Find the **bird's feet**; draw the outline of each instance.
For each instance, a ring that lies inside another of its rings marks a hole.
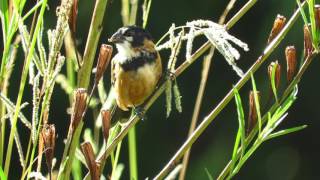
[[[145,109],[144,111],[143,107],[139,106],[138,107],[134,107],[133,110],[134,115],[138,116],[141,120],[146,120],[147,118],[145,114]]]
[[[176,74],[168,69],[166,69],[165,72],[165,77],[166,79],[175,80],[176,78]]]

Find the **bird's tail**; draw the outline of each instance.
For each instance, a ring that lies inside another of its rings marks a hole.
[[[121,109],[115,104],[112,110],[111,123],[113,124],[117,122],[120,122],[122,124],[126,123],[129,119],[131,115],[131,111],[124,111]]]
[[[109,93],[108,98],[105,103],[104,102],[103,109],[105,109],[110,110],[111,114],[111,122],[112,126],[118,122],[122,123],[122,124],[127,122],[129,119],[131,115],[131,111],[124,111],[118,107],[116,102],[114,93],[114,89],[112,88]]]

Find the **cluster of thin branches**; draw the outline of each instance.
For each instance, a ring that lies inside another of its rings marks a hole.
[[[111,179],[120,179],[124,166],[119,160],[121,153],[121,146],[123,138],[128,134],[129,144],[129,157],[130,177],[138,180],[138,162],[136,146],[135,126],[141,117],[134,113],[126,123],[117,122],[111,126],[112,114],[111,110],[115,103],[113,89],[107,94],[103,79],[103,75],[111,59],[112,47],[104,44],[100,48],[97,64],[93,69],[93,64],[101,31],[101,26],[108,1],[96,0],[85,50],[82,57],[75,44],[77,11],[78,5],[78,0],[62,0],[56,12],[57,20],[55,29],[44,31],[43,24],[47,0],[41,0],[22,17],[25,0],[10,0],[2,3],[0,7],[4,46],[4,51],[2,55],[0,78],[0,120],[0,179],[7,179],[9,174],[13,143],[16,143],[22,169],[21,178],[46,179],[42,169],[42,156],[45,155],[49,179],[68,179],[71,173],[76,179],[95,179],[106,178],[103,174],[105,166],[109,165],[113,168],[110,174]],[[257,1],[250,0],[224,25],[207,20],[195,20],[178,27],[174,23],[155,46],[158,51],[170,50],[165,77],[150,99],[141,106],[145,113],[162,93],[166,93],[167,118],[171,113],[173,97],[177,111],[182,112],[181,95],[177,83],[178,76],[210,48],[209,54],[204,58],[204,72],[208,71],[213,53],[216,48],[240,78],[240,79],[221,102],[210,112],[198,126],[191,125],[190,135],[164,168],[157,175],[154,179],[174,178],[181,172],[180,179],[184,179],[187,160],[179,164],[180,160],[191,148],[193,144],[221,111],[235,96],[239,125],[231,160],[220,174],[219,179],[232,178],[255,151],[266,140],[300,130],[307,126],[301,126],[274,132],[278,126],[285,118],[298,93],[298,84],[304,72],[314,57],[319,54],[320,30],[320,9],[314,0],[301,3],[297,0],[299,7],[286,24],[286,18],[278,16],[275,22],[268,40],[268,44],[263,53],[245,74],[237,65],[236,60],[240,59],[240,53],[233,45],[249,52],[248,45],[227,32]],[[259,95],[253,74],[275,49],[289,31],[301,13],[305,22],[304,35],[304,62],[296,73],[295,49],[291,47],[286,50],[288,83],[286,90],[282,93],[278,92],[280,66],[275,62],[269,66],[269,76],[275,101],[269,110],[264,115],[261,112]],[[60,84],[69,96],[71,108],[70,123],[60,164],[56,163],[55,152],[56,130],[50,119],[55,109],[51,105],[56,83]],[[16,46],[21,43],[25,56],[24,67],[22,72],[18,97],[15,103],[8,97],[8,87],[18,50]],[[122,0],[122,17],[123,25],[137,24],[137,16],[139,4],[137,0]],[[249,121],[246,126],[242,102],[239,93],[240,89],[251,78],[252,88]],[[27,77],[32,88],[32,113],[31,120],[22,113],[22,109],[28,108],[28,104],[23,101]],[[16,126],[21,121],[31,134],[26,150],[21,144],[19,131]],[[94,112],[95,125],[94,129],[86,128],[83,133],[85,114],[91,108]],[[142,11],[142,26],[146,28],[152,0],[144,0]],[[206,37],[207,42],[194,51],[194,39],[200,36]],[[4,146],[5,129],[7,120],[11,126],[7,146]],[[203,82],[199,91],[198,104],[201,104],[201,98],[208,73],[203,73]],[[180,49],[185,46],[184,61],[176,68],[180,55]],[[24,20],[33,15],[33,24],[29,29]],[[224,19],[236,0],[231,0],[222,18]],[[87,168],[88,174],[82,178],[81,171],[82,164]],[[66,57],[62,55],[61,49],[64,42],[67,53]],[[48,46],[42,43],[46,31],[48,39]],[[95,68],[94,82],[90,84],[90,77]],[[305,16],[304,8],[308,4],[309,17]],[[67,74],[61,71],[66,64]],[[92,97],[98,88],[98,97]],[[200,109],[199,105],[195,109],[195,114]],[[4,152],[8,153],[4,161]],[[78,80],[73,74],[78,73]],[[83,143],[80,137],[84,134]],[[36,161],[37,167],[33,168]]]

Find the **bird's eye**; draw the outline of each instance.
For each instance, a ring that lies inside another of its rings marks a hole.
[[[134,36],[134,32],[132,31],[127,31],[123,34],[126,36]]]

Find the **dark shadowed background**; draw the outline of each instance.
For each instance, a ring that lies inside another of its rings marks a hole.
[[[319,152],[320,143],[319,139],[320,125],[319,105],[320,97],[319,89],[320,79],[320,60],[318,56],[306,72],[299,86],[298,99],[289,111],[289,115],[279,128],[286,128],[303,124],[309,125],[305,130],[269,141],[263,144],[247,162],[235,179],[314,179],[320,177],[317,163],[320,159]],[[161,96],[147,113],[148,119],[137,124],[137,139],[139,175],[140,179],[155,176],[169,160],[183,143],[187,136],[190,122],[201,77],[202,58],[200,58],[177,79],[182,96],[183,113],[179,113],[174,110],[170,117],[166,119],[165,96]],[[233,100],[218,116],[193,145],[186,179],[208,179],[205,168],[215,177],[220,173],[230,159],[238,125],[235,104]],[[278,13],[289,18],[296,7],[294,0],[261,0],[228,32],[249,44],[250,52],[241,52],[241,58],[238,62],[239,66],[245,71],[253,64],[264,48],[274,19]],[[153,0],[147,27],[156,41],[167,31],[171,24],[182,25],[189,21],[200,19],[207,19],[217,22],[228,1],[214,0]],[[199,117],[200,122],[219,102],[239,79],[235,73],[220,54],[215,53]],[[258,88],[262,94],[262,103],[266,103],[269,92],[269,83],[267,75],[267,66],[271,61],[278,60],[285,71],[285,63],[284,50],[287,45],[296,45],[299,58],[303,50],[302,18],[300,18],[284,40],[255,75]],[[53,103],[51,107],[50,122],[56,124],[58,136],[56,156],[61,157],[63,146],[62,142],[66,135],[69,122],[69,116],[65,110],[69,107],[67,94],[57,85],[53,97]],[[79,43],[78,48],[83,53],[95,1],[80,0],[78,21],[76,38]],[[99,44],[107,42],[107,38],[122,25],[120,13],[121,0],[111,0],[108,6],[103,26],[103,30]],[[11,99],[15,101],[17,93],[20,76],[23,63],[22,53],[16,64],[15,75],[11,80],[9,95]],[[50,1],[49,11],[45,13],[45,29],[54,28],[56,20],[55,12],[58,2]],[[251,86],[249,82],[240,92],[245,106],[245,113],[247,118],[248,110],[247,99]],[[128,170],[127,147],[126,142],[122,150],[121,163],[125,163],[124,179],[128,179]],[[234,15],[246,1],[239,0],[227,19]],[[90,112],[85,119],[85,127],[92,127],[93,121]],[[28,84],[25,100],[30,103],[31,86]],[[282,83],[280,89],[284,89],[286,85],[285,72],[283,70]],[[167,63],[168,53],[162,52],[163,65]],[[105,87],[109,88],[109,73],[108,69],[105,79]],[[20,167],[17,156],[12,167]],[[141,25],[141,9],[136,24]],[[30,117],[30,104],[24,112]],[[181,58],[177,61],[181,63],[185,58]],[[12,170],[12,178],[16,175]],[[200,43],[193,46],[199,47]],[[19,132],[23,134],[23,130]]]

